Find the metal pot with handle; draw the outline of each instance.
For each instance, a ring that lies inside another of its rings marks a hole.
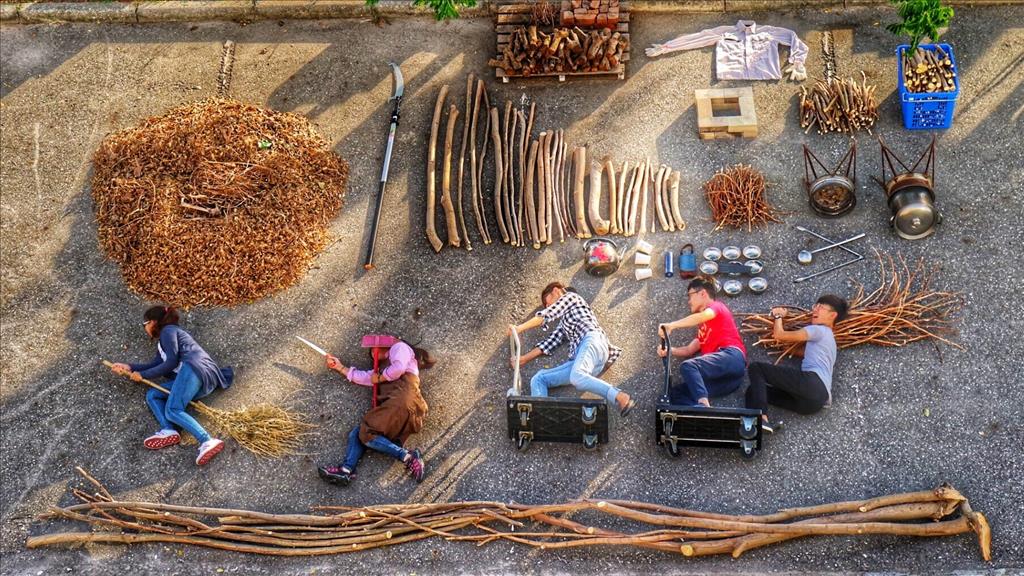
[[[606,276],[615,272],[621,263],[622,258],[618,245],[612,240],[605,237],[596,237],[587,240],[584,244],[584,270],[588,273],[595,276]]]

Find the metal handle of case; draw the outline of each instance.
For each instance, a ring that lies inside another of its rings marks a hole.
[[[662,328],[661,338],[662,342],[662,347],[666,350],[666,354],[663,360],[665,369],[664,386],[663,394],[660,400],[662,402],[669,403],[669,393],[671,382],[671,374],[670,370],[671,358],[671,343],[667,329]]]
[[[511,360],[513,367],[513,387],[517,395],[522,396],[520,366],[521,345],[519,336],[515,327],[510,327],[510,340]]]

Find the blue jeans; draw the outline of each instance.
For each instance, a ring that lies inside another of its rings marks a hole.
[[[162,429],[173,430],[179,427],[193,436],[201,443],[211,438],[205,429],[190,415],[186,411],[187,404],[194,398],[201,388],[201,383],[198,377],[187,363],[182,363],[175,380],[170,384],[170,395],[155,389],[151,389],[147,392],[146,399],[148,405]]]
[[[365,452],[365,448],[367,447],[390,456],[400,461],[404,461],[407,451],[384,437],[379,435],[375,438],[365,445],[360,441],[359,436],[360,426],[355,426],[348,435],[348,448],[342,466],[351,472],[355,471],[359,461]]]
[[[670,398],[673,404],[684,405],[696,405],[699,399],[724,396],[736,391],[742,384],[746,366],[745,358],[740,348],[728,347],[712,353],[701,355],[683,361],[680,367],[682,379],[681,385],[674,383],[670,389]]]
[[[604,369],[609,354],[607,337],[603,332],[593,331],[585,335],[578,347],[574,358],[559,366],[541,370],[535,374],[531,380],[531,396],[547,397],[550,389],[571,384],[579,390],[593,393],[613,404],[620,391],[597,377]]]

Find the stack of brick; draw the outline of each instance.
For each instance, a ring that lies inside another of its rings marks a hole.
[[[563,0],[561,4],[561,26],[566,27],[577,26],[584,29],[593,28],[608,28],[614,30],[619,21],[619,0]]]

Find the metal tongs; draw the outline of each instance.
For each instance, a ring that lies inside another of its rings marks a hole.
[[[510,326],[510,350],[511,354],[510,358],[513,368],[513,386],[507,391],[507,396],[522,396],[520,367],[521,345],[519,336],[514,326]]]
[[[809,275],[798,277],[793,279],[793,283],[799,283],[837,270],[855,263],[864,260],[864,256],[845,245],[845,242],[837,242],[802,226],[794,227],[799,231],[809,234],[829,243],[831,247],[835,247],[840,248],[854,256],[854,258]]]

